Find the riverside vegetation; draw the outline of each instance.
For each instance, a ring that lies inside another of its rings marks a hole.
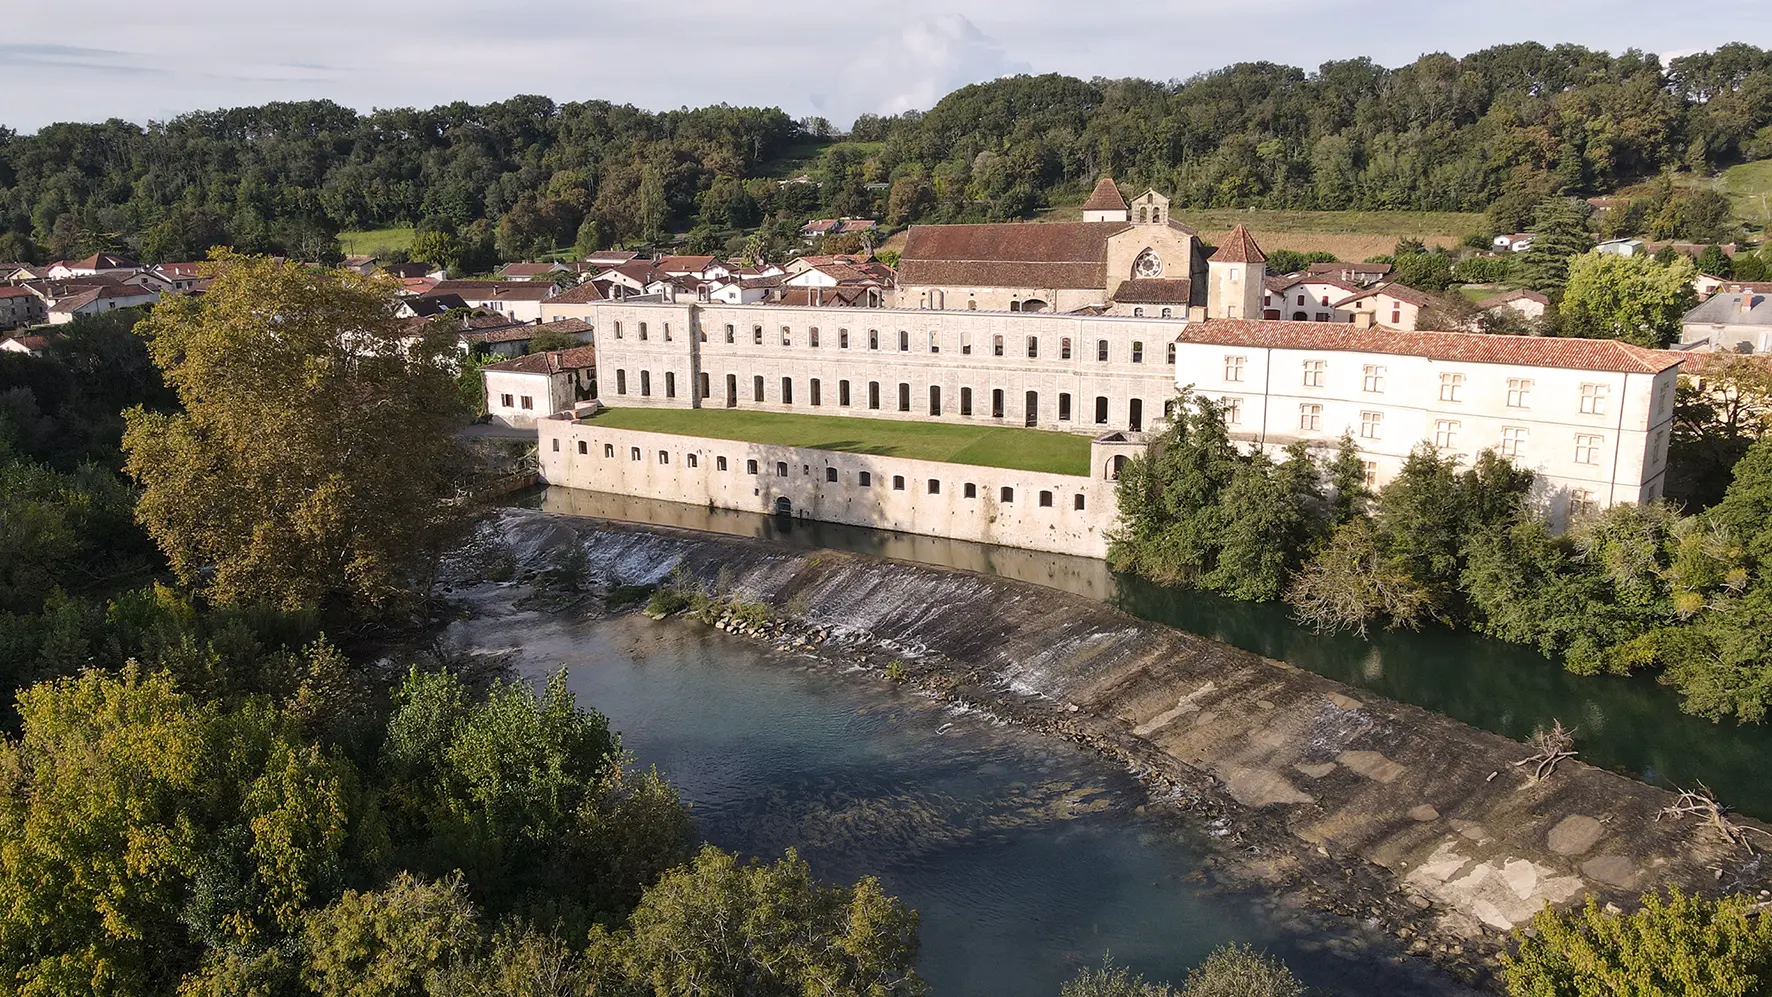
[[[454,412],[446,350],[401,340],[378,283],[243,257],[222,257],[211,293],[162,311],[131,331],[121,314],[77,323],[43,358],[0,353],[0,678],[15,701],[0,748],[0,972],[10,993],[51,995],[539,995],[865,997],[918,994],[916,917],[867,878],[849,886],[818,883],[797,855],[753,862],[697,845],[693,821],[670,783],[631,764],[604,718],[572,700],[558,674],[541,690],[423,654],[398,667],[377,666],[370,638],[411,633],[436,613],[428,579],[471,513],[451,482],[450,421],[428,413],[396,426],[383,417],[403,390]],[[1644,966],[1644,945],[1704,953],[1718,981],[1766,981],[1765,915],[1734,902],[1685,899],[1627,921],[1608,912],[1546,913],[1519,955],[1520,995],[1585,995]],[[1180,993],[1292,997],[1298,986],[1285,969],[1254,953],[1232,949],[1209,958]],[[1084,974],[1067,992],[1080,997],[1171,992],[1108,967]],[[746,626],[760,611],[747,604],[626,592]],[[565,559],[541,580],[554,597],[583,591],[583,564]],[[402,439],[411,482],[381,474],[390,436]],[[367,531],[360,524],[401,502],[409,523]],[[328,321],[344,322],[361,352],[321,333]],[[214,379],[256,359],[253,376],[225,386]],[[289,465],[268,474],[255,445]]]
[[[122,121],[53,124],[27,136],[0,128],[0,260],[76,259],[97,250],[128,250],[151,262],[200,258],[214,244],[320,260],[336,251],[340,229],[413,229],[410,255],[460,271],[483,272],[502,258],[681,237],[691,251],[772,256],[798,245],[798,227],[815,215],[875,216],[889,224],[1013,219],[1082,196],[1100,173],[1173,193],[1175,208],[1488,212],[1487,229],[1518,231],[1546,195],[1591,196],[1672,170],[1696,176],[1772,155],[1772,53],[1740,43],[1672,59],[1526,42],[1489,48],[1458,59],[1438,52],[1393,69],[1360,57],[1304,68],[1247,62],[1173,83],[1024,75],[961,88],[925,111],[859,118],[842,137],[823,119],[794,120],[779,109],[718,106],[654,113],[601,101],[558,104],[544,97],[359,113],[324,100],[190,113],[144,127]],[[1640,230],[1702,242],[1724,240],[1734,226],[1727,199],[1711,190],[1686,186],[1639,212]],[[778,182],[803,171],[815,184]]]

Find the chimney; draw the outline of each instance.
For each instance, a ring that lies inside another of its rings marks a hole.
[[[1187,310],[1187,319],[1191,322],[1202,322],[1206,320],[1207,316],[1207,310],[1205,306],[1196,306],[1190,306]]]
[[[1754,294],[1752,290],[1744,290],[1740,297],[1740,310],[1741,314],[1745,315],[1752,311],[1754,303]]]
[[[1375,316],[1373,312],[1362,310],[1354,312],[1353,319],[1354,328],[1365,329],[1373,328]]]

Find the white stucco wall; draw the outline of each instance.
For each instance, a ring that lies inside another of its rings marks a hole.
[[[1114,520],[1116,483],[1103,476],[1084,477],[711,439],[601,427],[595,420],[541,419],[537,424],[541,475],[548,483],[635,497],[770,514],[785,497],[795,517],[1097,558],[1105,556],[1108,532]],[[1040,505],[1041,492],[1051,492],[1052,505]],[[1011,499],[1005,502],[1002,489],[1011,489]],[[1080,495],[1085,508],[1074,508]]]

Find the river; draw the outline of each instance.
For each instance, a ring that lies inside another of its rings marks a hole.
[[[795,846],[822,878],[847,881],[871,874],[922,915],[920,970],[940,994],[980,997],[1056,997],[1062,982],[1106,953],[1152,978],[1177,981],[1214,946],[1245,941],[1285,959],[1308,983],[1335,994],[1468,995],[1423,961],[1399,957],[1395,943],[1348,920],[1296,913],[1283,899],[1214,883],[1205,829],[1147,812],[1141,784],[1091,751],[913,695],[877,677],[850,677],[699,624],[628,616],[580,618],[506,610],[456,623],[447,638],[461,649],[514,652],[518,672],[538,681],[562,666],[579,701],[604,712],[642,765],[655,765],[682,789],[700,830],[714,845],[767,858]]]
[[[1772,820],[1772,781],[1764,778],[1765,759],[1772,758],[1772,727],[1712,722],[1680,712],[1676,695],[1647,677],[1577,676],[1533,650],[1439,627],[1375,633],[1371,638],[1318,636],[1294,624],[1283,605],[1240,602],[1115,574],[1102,561],[810,521],[795,521],[555,487],[526,496],[523,503],[561,514],[619,519],[769,539],[805,547],[827,547],[1000,575],[1059,588],[1108,603],[1129,614],[1219,640],[1519,740],[1557,719],[1575,728],[1580,759],[1657,785],[1687,787],[1701,781],[1734,809]]]

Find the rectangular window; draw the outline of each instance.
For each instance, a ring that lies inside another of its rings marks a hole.
[[[965,416],[972,416],[972,388],[963,386],[960,390],[960,415]]]
[[[1604,438],[1598,435],[1576,434],[1575,439],[1575,463],[1589,465],[1599,465],[1599,456]]]
[[[869,329],[869,342],[868,346],[869,350],[878,350],[879,346],[878,334],[878,330]]]
[[[728,470],[728,465],[727,458],[723,456],[718,456],[716,459],[716,469],[720,471],[724,471]]]
[[[1571,492],[1569,502],[1569,514],[1571,518],[1587,514],[1593,511],[1596,507],[1595,497],[1592,491],[1584,489],[1576,489]]]
[[[1524,427],[1504,427],[1501,432],[1501,438],[1499,451],[1502,456],[1516,459],[1524,456],[1529,431]]]
[[[623,339],[623,334],[622,323],[616,320],[613,324],[614,335],[616,339]]]
[[[1383,413],[1372,411],[1363,411],[1360,415],[1361,420],[1360,437],[1377,440],[1381,436],[1383,417]]]
[[[819,331],[817,327],[809,327],[808,332],[808,344],[809,348],[818,348],[820,344],[819,337]]]
[[[834,483],[838,481],[838,470],[834,467],[827,467],[825,470],[825,480],[829,483]]]
[[[640,371],[640,394],[644,397],[648,397],[652,394],[650,390],[651,384],[649,371]]]
[[[791,346],[791,336],[790,327],[785,325],[781,327],[781,345],[785,347]]]
[[[605,444],[604,449],[604,454],[605,458],[614,458],[614,448],[613,444]],[[580,446],[580,452],[584,453],[584,445],[581,441]]]
[[[1040,490],[1038,498],[1038,505],[1043,508],[1051,508],[1053,505],[1053,493],[1049,490]]]
[[[1027,358],[1037,358],[1039,354],[1038,340],[1038,336],[1027,336]]]
[[[894,475],[892,479],[892,490],[897,491],[903,491],[905,487],[905,478],[901,475]]]
[[[1076,511],[1084,511],[1086,507],[1086,501],[1084,493],[1077,493],[1074,497],[1073,509]]]
[[[1132,343],[1131,356],[1131,362],[1135,364],[1140,364],[1143,362],[1144,348],[1142,341],[1135,341]]]
[[[1095,420],[1096,424],[1107,424],[1109,412],[1109,399],[1105,396],[1097,396],[1095,400]]]
[[[506,393],[501,395],[501,405],[506,409],[514,407],[514,399],[512,394]]]
[[[1300,404],[1300,418],[1299,427],[1301,431],[1317,432],[1321,430],[1322,410],[1322,404]]]
[[[666,465],[670,464],[668,451],[660,450],[658,453],[658,463],[662,465]]]
[[[1363,483],[1368,489],[1375,488],[1377,484],[1378,472],[1377,462],[1370,460],[1362,460],[1361,463],[1363,474]]]
[[[927,482],[927,494],[934,495],[940,494],[940,483],[938,479],[930,478]]]
[[[993,389],[992,394],[992,417],[1000,419],[1004,417],[1005,403],[1005,397],[1003,389]]]
[[[867,471],[860,471],[858,474],[858,484],[862,487],[867,487],[871,486],[871,472]]]
[[[636,462],[642,459],[640,447],[630,447],[630,460]]]
[[[1242,405],[1242,398],[1226,397],[1221,400],[1221,409],[1227,426],[1241,425]],[[1165,418],[1172,418],[1172,402],[1170,407],[1165,409]],[[1303,417],[1301,412],[1301,423]],[[1318,407],[1320,416],[1320,406]]]
[[[640,322],[638,325],[638,337],[640,341],[644,342],[648,340],[648,328],[646,322]]]
[[[1000,335],[993,336],[993,355],[999,357],[1003,357],[1005,352],[1004,341],[1004,337]]]
[[[760,324],[753,327],[753,341],[754,345],[762,345],[763,341],[763,328]]]
[[[748,474],[755,475],[759,474],[759,463],[756,459],[751,459],[746,461],[746,470]]]
[[[1369,393],[1382,393],[1384,389],[1384,384],[1386,368],[1380,365],[1365,365],[1362,369],[1362,390]]]
[[[1235,356],[1227,355],[1224,359],[1224,381],[1239,383],[1244,381],[1246,358],[1242,356]]]
[[[911,409],[910,394],[910,384],[901,382],[898,386],[898,411],[903,412],[909,412]]]
[[[964,498],[973,499],[977,497],[977,487],[975,483],[965,483],[963,490]]]
[[[1171,366],[1175,365],[1177,358],[1177,349],[1175,343],[1170,343],[1166,345],[1166,363]]]
[[[1109,358],[1109,344],[1107,340],[1099,340],[1097,344],[1097,358],[1098,362],[1106,362]]]
[[[999,501],[1005,503],[1012,503],[1014,500],[1014,488],[1007,486],[1000,487]]]
[[[793,398],[792,379],[784,376],[781,380],[781,390],[780,403],[784,405],[788,405],[792,404]]]
[[[1058,419],[1061,421],[1069,421],[1071,418],[1071,395],[1067,392],[1061,392],[1058,397]]]
[[[839,380],[839,405],[845,407],[850,406],[851,402],[850,383],[847,379]]]
[[[941,390],[939,386],[932,384],[929,388],[929,410],[931,416],[939,416],[942,414],[941,409]]]
[[[1061,349],[1060,358],[1064,360],[1068,360],[1072,359],[1072,341],[1070,337],[1063,337],[1061,340]]]
[[[1326,361],[1320,360],[1305,360],[1303,364],[1303,385],[1309,387],[1323,387],[1326,367]]]
[[[900,352],[909,352],[909,338],[908,331],[899,330],[899,344],[898,348]]]
[[[809,382],[809,404],[815,406],[821,405],[821,384],[819,378],[812,378]]]
[[[1511,378],[1507,380],[1507,406],[1511,408],[1530,408],[1530,398],[1534,383],[1533,379]]]
[[[551,450],[554,452],[559,452],[560,448],[559,444],[559,440],[556,438],[551,441]]]
[[[753,378],[753,387],[754,401],[761,403],[765,400],[764,387],[764,379],[762,375],[755,375]]]
[[[724,328],[725,336],[725,343],[730,345],[735,343],[735,328],[733,324],[726,324]]]
[[[1457,373],[1441,373],[1440,378],[1440,400],[1447,402],[1462,402],[1462,390],[1465,380],[1465,375]]]
[[[940,353],[939,338],[936,332],[929,333],[929,352],[935,354]]]
[[[618,369],[616,372],[616,391],[618,395],[625,395],[627,392],[627,382],[625,370]]]
[[[1437,420],[1435,428],[1435,444],[1438,448],[1448,450],[1454,448],[1456,444],[1456,435],[1461,426],[1461,422],[1454,420]]]
[[[880,386],[879,382],[869,382],[868,387],[868,408],[872,410],[877,410],[881,408],[880,391]]]
[[[667,342],[673,341],[672,340],[671,330],[668,322],[662,324],[663,339]]]
[[[845,328],[839,328],[839,349],[847,350],[849,347],[849,331]]]
[[[788,466],[786,462],[777,462],[775,466],[776,470],[776,476],[781,477],[787,477],[788,473]]]
[[[1581,394],[1580,411],[1584,414],[1604,414],[1606,401],[1609,390],[1608,386],[1600,384],[1585,383],[1581,385]]]
[[[960,335],[960,351],[962,355],[972,355],[971,335],[969,332],[962,332]]]

